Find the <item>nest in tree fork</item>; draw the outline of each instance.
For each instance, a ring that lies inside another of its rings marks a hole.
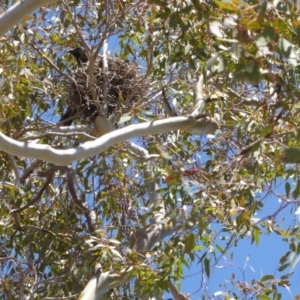
[[[144,76],[140,74],[140,68],[136,63],[126,61],[116,58],[107,58],[108,69],[105,73],[103,66],[103,57],[98,56],[94,64],[94,68],[93,72],[94,76],[94,89],[96,97],[96,103],[99,104],[100,114],[108,116],[115,112],[118,113],[123,113],[129,110],[133,103],[144,97],[146,88]],[[93,99],[90,81],[89,68],[89,62],[87,62],[78,67],[73,76],[76,82],[71,84],[70,102],[70,106],[77,111],[76,115],[88,121],[93,122],[98,114],[97,108]],[[105,85],[107,90],[107,97],[105,97]]]

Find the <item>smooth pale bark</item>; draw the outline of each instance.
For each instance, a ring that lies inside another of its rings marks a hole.
[[[0,133],[0,150],[16,156],[40,159],[57,165],[65,166],[77,160],[95,156],[103,152],[112,146],[126,141],[132,138],[149,135],[166,133],[173,130],[184,129],[190,130],[194,124],[197,128],[197,134],[201,134],[201,127],[202,129],[202,134],[213,133],[218,127],[217,122],[212,118],[205,118],[201,120],[196,120],[192,117],[175,117],[171,118],[138,124],[131,125],[125,128],[119,129],[104,135],[94,141],[87,142],[75,148],[65,150],[59,149],[55,149],[48,145],[17,141],[8,137],[2,133]],[[209,132],[206,128],[210,128]]]
[[[175,300],[187,300],[190,299],[178,291],[176,287],[171,283],[170,284],[170,290]]]
[[[203,92],[204,78],[203,74],[201,74],[195,83],[194,88],[194,103],[195,105],[192,113],[190,114],[195,117],[201,114],[205,114],[206,104],[205,97],[204,99]]]
[[[36,10],[41,7],[52,3],[57,2],[57,0],[21,0],[12,6],[0,16],[0,37],[2,37],[6,32],[12,28],[18,23],[22,21],[25,17],[29,15]]]
[[[117,272],[113,270],[103,273],[98,274],[91,279],[88,283],[83,291],[79,296],[78,300],[98,300],[110,289],[123,285],[135,276],[132,276],[130,271],[124,269]],[[170,224],[165,224],[161,223],[152,225],[148,228],[143,228],[136,231],[133,236],[131,242],[131,248],[138,252],[143,251],[149,251],[154,245],[154,244],[175,232],[181,228],[179,227],[175,228],[171,228]]]
[[[117,273],[120,273],[118,274],[113,270],[110,271],[98,274],[90,280],[84,290],[79,297],[78,300],[99,300],[101,296],[105,293],[110,289],[123,285],[130,280],[131,277],[129,273],[124,270],[123,270]]]

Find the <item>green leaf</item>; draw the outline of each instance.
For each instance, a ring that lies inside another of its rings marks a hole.
[[[291,263],[287,263],[279,267],[278,271],[280,272],[284,270],[291,265],[289,264]]]
[[[274,276],[272,275],[266,275],[262,277],[261,280],[262,282],[265,281],[273,280],[274,278]]]
[[[214,4],[215,3],[222,9],[223,9],[233,12],[237,12],[239,8],[237,5],[232,3],[233,2],[228,2],[216,0],[214,0]]]
[[[291,189],[291,186],[289,182],[286,182],[285,185],[286,197],[289,197]]]
[[[272,125],[268,125],[266,126],[261,130],[259,134],[260,134],[261,137],[265,137],[271,133],[272,133],[273,129],[273,126]]]
[[[208,69],[211,69],[212,67],[218,59],[219,56],[218,55],[214,55],[210,58],[209,59],[208,61],[207,59],[206,65]]]
[[[255,243],[256,247],[257,246],[259,245],[260,235],[260,230],[258,228],[254,227],[253,232],[253,236]]]
[[[226,252],[221,246],[217,245],[216,244],[216,248],[223,254],[227,253]]]
[[[268,42],[265,37],[259,37],[256,41],[255,43],[257,47],[263,47],[268,45]]]
[[[293,198],[296,199],[297,199],[300,194],[300,180],[298,180],[297,184],[292,194],[293,194]]]
[[[192,45],[188,44],[185,46],[184,53],[185,55],[188,54],[191,48],[191,46]]]
[[[258,10],[258,14],[260,18],[263,18],[265,15],[267,8],[267,4],[268,4],[267,2],[263,2],[260,6]]]
[[[270,300],[272,299],[266,295],[262,294],[259,294],[256,296],[257,299]]]
[[[289,148],[285,150],[284,151],[281,156],[281,160],[285,163],[300,163],[300,148]]]
[[[193,252],[191,251],[195,248],[196,238],[195,240],[195,235],[191,233],[192,234],[188,234],[185,239],[185,252],[188,253]]]
[[[210,263],[209,259],[205,258],[204,261],[204,265],[206,274],[209,279],[210,276]]]
[[[294,45],[284,38],[282,37],[280,37],[277,44],[278,49],[279,53],[283,55],[284,57],[288,59],[288,60],[293,66],[297,66],[298,64],[298,56]]]
[[[131,114],[125,113],[127,114],[123,114],[120,118],[119,122],[118,123],[119,125],[124,123],[132,119],[133,118],[129,115]]]
[[[296,31],[297,32],[296,39],[297,37],[298,47],[300,44],[300,25],[298,25]]]
[[[300,0],[295,0],[294,3],[296,8],[296,12],[299,13],[300,7]]]
[[[291,252],[292,251],[288,251],[285,255],[280,258],[280,264],[286,263],[285,262],[288,258]]]

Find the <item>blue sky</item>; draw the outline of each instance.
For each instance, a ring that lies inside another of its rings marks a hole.
[[[237,247],[231,247],[226,254],[222,256],[216,266],[212,269],[210,278],[205,284],[207,291],[210,296],[219,291],[227,291],[223,286],[219,286],[225,284],[229,290],[234,290],[238,296],[240,294],[239,290],[233,287],[229,282],[234,272],[235,276],[235,281],[246,282],[251,286],[253,279],[260,281],[263,276],[268,275],[272,275],[277,279],[284,275],[293,271],[294,273],[290,279],[291,286],[287,288],[282,287],[277,289],[282,293],[282,299],[294,299],[294,296],[300,295],[300,264],[297,264],[293,270],[289,267],[281,272],[278,271],[279,263],[280,258],[289,251],[290,243],[283,241],[282,237],[275,233],[267,234],[263,232],[258,246],[251,242],[251,237],[239,240]],[[185,274],[186,278],[182,280],[182,285],[181,292],[187,294],[196,293],[189,299],[194,300],[202,299],[203,291],[200,290],[202,277],[201,266],[195,263],[190,270],[185,269]],[[269,196],[266,200],[263,210],[256,217],[263,218],[273,214],[278,209],[281,204],[280,200],[274,196]],[[295,208],[291,210],[293,203],[277,215],[277,222],[285,228],[291,225],[295,217],[294,214]],[[280,185],[275,192],[281,194],[285,194],[284,185]],[[217,299],[224,299],[224,295],[220,295]],[[232,261],[230,258],[232,253],[234,253]],[[253,299],[251,297],[242,299]]]

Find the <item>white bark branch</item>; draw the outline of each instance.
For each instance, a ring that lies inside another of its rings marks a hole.
[[[166,213],[165,209],[165,205],[163,199],[163,198],[160,193],[157,193],[158,187],[155,176],[154,176],[153,172],[149,171],[147,171],[145,179],[146,181],[146,187],[149,197],[149,205],[146,206],[150,207],[155,212],[154,217],[153,223],[155,224],[162,223],[167,223],[169,219],[164,217]]]
[[[205,108],[206,104],[205,99],[203,96],[203,93],[204,77],[202,73],[198,78],[194,86],[194,103],[195,105],[192,113],[190,114],[195,117],[201,114],[205,114]]]
[[[213,133],[218,127],[217,122],[211,118],[205,118],[196,120],[192,117],[176,117],[172,118],[131,125],[125,128],[119,129],[104,135],[94,141],[87,142],[75,148],[65,150],[55,149],[48,145],[29,143],[17,141],[8,137],[2,133],[0,133],[0,150],[13,155],[30,158],[36,158],[58,165],[65,166],[77,160],[95,156],[103,152],[110,147],[119,143],[122,143],[134,137],[165,133],[173,130],[184,129],[191,131],[196,127],[199,134]]]
[[[187,300],[190,299],[178,291],[176,287],[171,283],[170,284],[170,290],[175,300]]]
[[[6,32],[12,28],[18,23],[33,12],[40,7],[56,2],[58,1],[56,0],[23,0],[18,2],[12,6],[5,12],[0,16],[0,37],[2,37]]]
[[[122,151],[126,152],[126,151],[130,153],[140,160],[147,161],[159,158],[161,156],[158,154],[149,154],[149,152],[145,149],[138,145],[133,143],[129,141],[124,145],[129,148],[125,150]]]
[[[130,280],[130,276],[128,272],[127,273],[125,269],[118,273],[121,275],[119,275],[113,270],[110,271],[98,274],[91,279],[88,283],[84,290],[80,295],[78,299],[79,300],[99,300],[101,296],[110,289],[123,285]]]
[[[103,273],[98,274],[91,279],[88,283],[83,291],[79,296],[78,300],[98,300],[110,289],[123,285],[127,282],[134,277],[125,269],[124,269],[117,273],[113,270]],[[140,253],[143,251],[150,251],[154,244],[168,236],[173,233],[177,229],[170,228],[170,225],[162,224],[156,224],[152,225],[145,230],[145,229],[138,230],[135,234],[138,239],[137,244],[133,245],[134,250]]]

